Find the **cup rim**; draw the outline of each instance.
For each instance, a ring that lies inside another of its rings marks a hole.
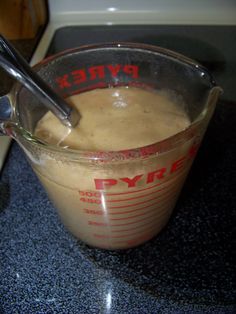
[[[87,161],[112,161],[110,162],[134,159],[145,158],[162,154],[171,150],[189,140],[195,136],[197,130],[204,120],[206,113],[204,115],[200,113],[197,119],[190,124],[187,128],[169,137],[162,140],[146,146],[123,150],[113,151],[95,151],[64,148],[47,143],[35,136],[18,124],[13,127],[16,138],[20,137],[23,138],[25,143],[29,143],[35,147],[42,149],[45,152],[59,154],[63,159]],[[157,53],[162,55],[184,63],[184,64],[203,72],[206,73],[209,78],[209,84],[212,88],[217,86],[213,77],[206,68],[194,60],[174,51],[162,47],[145,44],[125,42],[111,42],[107,43],[95,44],[89,45],[85,45],[78,48],[74,48],[68,49],[48,57],[42,60],[33,66],[34,71],[39,71],[44,66],[53,61],[66,55],[81,52],[102,49],[133,49],[153,53]],[[20,88],[17,83],[15,91],[16,93]]]

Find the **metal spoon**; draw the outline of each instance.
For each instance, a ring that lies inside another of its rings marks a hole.
[[[42,104],[46,106],[63,124],[69,127],[74,127],[79,123],[80,115],[76,109],[72,107],[63,99],[52,90],[41,78],[36,72],[34,72],[26,61],[13,47],[1,34],[0,37],[0,66],[9,74],[23,85],[41,100]]]

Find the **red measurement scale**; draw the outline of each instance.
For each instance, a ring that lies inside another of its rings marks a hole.
[[[114,247],[135,245],[151,238],[165,225],[168,220],[181,188],[188,169],[184,168],[179,172],[163,182],[158,183],[150,186],[146,183],[142,189],[129,190],[124,192],[113,193],[101,191],[91,191],[87,190],[79,191],[80,199],[81,203],[87,204],[81,209],[86,217],[86,221],[89,229],[90,235],[94,240],[105,247],[110,246]]]

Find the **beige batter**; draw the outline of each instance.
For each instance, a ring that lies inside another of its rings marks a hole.
[[[40,154],[41,159],[36,162],[32,161],[33,167],[59,212],[64,223],[73,234],[90,245],[112,249],[128,248],[139,245],[151,238],[159,232],[167,222],[176,201],[184,179],[191,164],[191,160],[186,157],[193,142],[189,141],[167,153],[161,154],[151,158],[144,158],[132,161],[100,162],[65,160],[56,155],[44,153]],[[49,112],[39,121],[34,134],[49,143],[63,147],[83,150],[102,151],[121,150],[140,147],[160,141],[183,130],[189,126],[190,122],[184,110],[184,105],[179,105],[172,101],[173,97],[163,92],[159,93],[136,88],[115,88],[99,89],[72,96],[68,100],[77,107],[82,117],[77,127],[72,130],[66,128]]]
[[[140,147],[157,142],[177,133],[186,128],[189,124],[189,120],[182,107],[175,104],[166,93],[158,93],[136,88],[130,88],[123,87],[117,88],[97,89],[70,97],[68,101],[77,107],[82,117],[77,127],[71,130],[62,125],[56,117],[49,111],[39,122],[35,131],[35,135],[50,143],[64,147],[84,150],[101,151],[114,151]]]

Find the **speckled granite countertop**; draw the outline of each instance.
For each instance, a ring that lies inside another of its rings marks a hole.
[[[12,145],[0,179],[0,313],[8,314],[19,313],[117,313],[148,314],[155,313],[235,313],[235,265],[233,261],[233,237],[236,201],[235,189],[236,183],[236,164],[235,151],[236,121],[235,104],[220,102],[176,207],[175,211],[168,225],[159,236],[142,246],[125,251],[113,252],[91,248],[78,241],[65,230],[39,182],[28,164],[22,151],[15,142]]]

